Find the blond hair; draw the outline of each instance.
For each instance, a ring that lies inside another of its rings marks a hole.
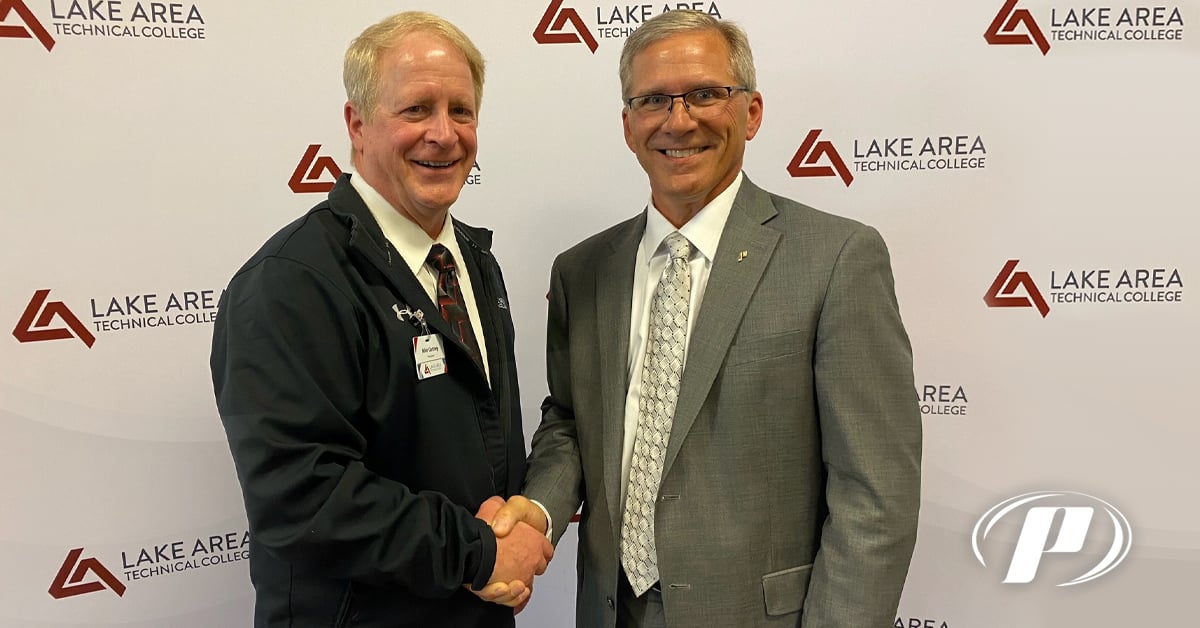
[[[343,72],[343,80],[347,98],[355,107],[364,120],[369,122],[372,118],[379,94],[380,74],[378,64],[380,56],[399,42],[404,36],[416,32],[429,32],[443,37],[456,47],[466,58],[472,77],[475,94],[476,110],[481,106],[485,69],[485,62],[481,53],[469,38],[457,27],[445,19],[426,12],[410,11],[390,16],[367,28],[351,42],[345,54]]]

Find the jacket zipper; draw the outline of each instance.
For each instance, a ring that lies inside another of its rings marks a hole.
[[[511,438],[511,423],[512,417],[508,416],[511,391],[507,381],[512,375],[507,367],[510,361],[507,352],[507,345],[503,331],[502,314],[488,316],[493,337],[500,340],[497,363],[500,373],[496,378],[496,384],[500,385],[498,395],[496,386],[492,386],[490,391],[494,398],[499,397],[497,411],[501,420],[504,439],[502,444],[503,466],[506,480],[511,469],[509,457],[509,442]],[[473,250],[478,253],[477,264],[480,269],[481,279],[488,308],[495,307],[497,297],[494,290],[499,280],[498,273],[489,265],[484,264],[484,260],[490,257],[490,253],[482,249],[469,235],[464,233],[465,239]],[[507,484],[503,488],[507,492]]]

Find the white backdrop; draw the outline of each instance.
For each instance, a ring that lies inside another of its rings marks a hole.
[[[400,9],[431,9],[455,22],[474,39],[489,60],[477,170],[453,212],[465,221],[494,228],[516,322],[527,437],[533,433],[544,388],[543,336],[548,269],[555,253],[642,208],[649,189],[621,134],[617,58],[625,34],[649,16],[684,3],[596,4],[576,0],[361,2],[199,0],[193,3],[1,0],[0,180],[5,200],[0,237],[0,321],[14,331],[0,345],[0,627],[86,626],[200,628],[249,625],[252,596],[245,563],[245,520],[229,454],[212,399],[207,362],[215,302],[232,272],[273,232],[320,200],[336,169],[348,167],[340,70],[344,47],[365,25]],[[903,315],[912,338],[926,424],[923,507],[918,545],[896,625],[907,628],[1193,625],[1190,598],[1200,569],[1196,400],[1197,297],[1187,290],[1199,263],[1196,170],[1200,134],[1200,1],[1160,6],[1085,0],[919,0],[908,3],[729,1],[690,3],[744,25],[755,48],[766,121],[744,164],[753,181],[774,192],[878,226],[890,245]],[[568,626],[574,614],[574,535],[569,533],[519,624],[524,628]],[[1033,570],[1027,582],[1009,582],[1013,563]],[[1094,567],[1112,569],[1089,581],[1061,587]],[[1031,500],[1008,510],[991,507],[1032,492]]]

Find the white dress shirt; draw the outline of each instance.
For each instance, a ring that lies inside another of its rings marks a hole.
[[[433,244],[443,244],[455,259],[456,272],[465,304],[480,351],[486,375],[490,385],[490,369],[488,365],[487,341],[481,325],[481,319],[474,300],[474,294],[468,268],[458,244],[449,211],[437,239],[431,239],[420,226],[397,210],[360,176],[355,173],[350,178],[351,185],[358,193],[380,226],[385,237],[398,252],[434,304],[438,302],[436,292],[437,273],[426,262]],[[426,312],[426,316],[440,316],[440,311]]]
[[[668,251],[662,244],[664,239],[677,229],[654,207],[652,198],[648,203],[646,227],[637,254],[634,275],[630,325],[628,374],[629,388],[627,392],[624,413],[624,436],[622,453],[621,506],[623,511],[637,427],[652,297],[669,261]],[[678,230],[691,243],[692,251],[689,261],[691,280],[688,321],[688,334],[685,341],[684,355],[685,373],[687,351],[719,242],[743,178],[740,172],[731,185],[703,208]]]

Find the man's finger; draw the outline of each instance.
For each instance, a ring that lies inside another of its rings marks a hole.
[[[479,591],[473,591],[481,600],[507,606],[515,606],[528,596],[529,590],[522,581],[518,580],[509,583],[495,582],[489,584]]]
[[[529,590],[524,583],[518,580],[508,583],[505,588],[506,594],[495,598],[496,599],[488,600],[498,604],[513,607],[519,604],[528,597]]]
[[[513,607],[514,616],[523,611],[531,599],[532,591],[532,585],[521,598]]]
[[[508,584],[501,582],[494,582],[477,591],[471,591],[476,595],[485,601],[492,602],[511,596]]]

